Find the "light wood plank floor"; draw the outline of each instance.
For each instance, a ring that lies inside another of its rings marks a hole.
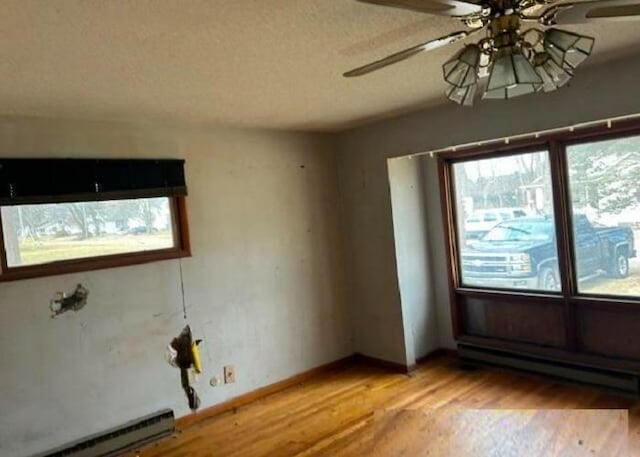
[[[621,457],[627,455],[620,434],[621,426],[628,427],[629,456],[640,456],[640,401],[629,396],[613,394],[600,389],[570,384],[548,378],[493,368],[462,370],[454,358],[442,357],[427,362],[410,375],[392,374],[376,368],[361,366],[347,367],[265,398],[240,409],[198,423],[170,437],[127,455],[148,457],[261,456],[410,456],[451,457],[510,456],[588,456]],[[496,443],[489,454],[488,443]],[[618,411],[592,411],[611,409]]]

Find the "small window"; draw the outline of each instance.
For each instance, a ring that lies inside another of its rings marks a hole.
[[[484,216],[484,221],[487,222],[493,222],[498,220],[497,217],[494,213],[486,213]]]
[[[32,159],[2,158],[0,162],[0,281],[5,281],[123,266],[188,256],[190,252],[186,214],[186,200],[187,191],[183,159]]]
[[[2,208],[2,224],[7,265],[9,268],[79,259],[85,259],[111,255],[170,249],[176,246],[169,197],[110,201],[11,206]]]

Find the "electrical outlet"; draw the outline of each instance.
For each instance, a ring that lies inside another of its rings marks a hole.
[[[236,379],[235,370],[234,366],[230,365],[224,367],[224,380],[225,384],[234,383]]]

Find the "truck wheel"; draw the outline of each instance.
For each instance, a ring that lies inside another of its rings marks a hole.
[[[555,269],[550,267],[546,267],[541,270],[538,278],[539,288],[543,290],[550,291],[560,291],[560,283]]]
[[[626,278],[629,274],[629,261],[626,252],[623,250],[618,250],[613,260],[613,264],[611,270],[611,275],[616,278]]]

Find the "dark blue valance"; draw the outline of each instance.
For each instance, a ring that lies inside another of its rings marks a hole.
[[[184,169],[184,160],[170,159],[155,160],[131,159],[22,159],[6,158],[0,160],[0,205],[7,205],[121,199],[170,196],[183,196],[187,194]]]

